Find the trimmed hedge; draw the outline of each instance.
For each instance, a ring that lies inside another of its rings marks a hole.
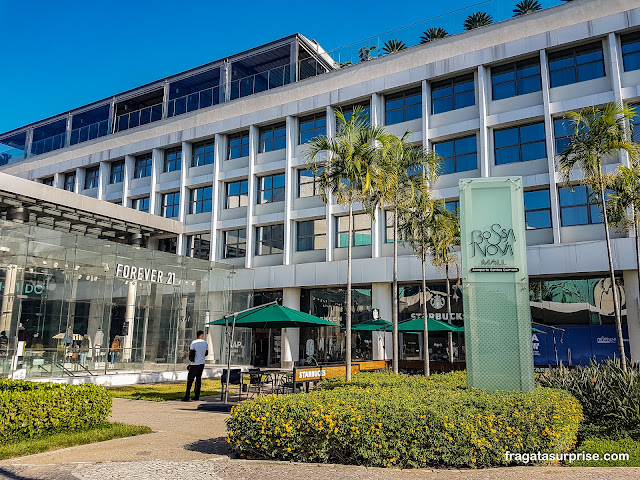
[[[312,393],[281,396],[266,396],[248,400],[234,407],[227,422],[228,442],[232,451],[241,456],[309,462],[324,462],[389,467],[419,467],[432,466],[473,467],[506,465],[505,451],[516,453],[538,451],[553,453],[566,452],[574,446],[582,411],[580,404],[568,393],[560,390],[539,388],[529,393],[489,393],[464,387],[466,380],[464,373],[435,375],[430,379],[383,373],[364,373],[353,376],[353,382],[346,384],[340,380],[324,381]]]
[[[13,441],[36,437],[57,432],[72,430],[84,430],[98,426],[105,422],[111,411],[112,399],[104,387],[89,384],[76,385],[45,383],[0,379],[0,438],[4,441]]]

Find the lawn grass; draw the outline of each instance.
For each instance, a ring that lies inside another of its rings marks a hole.
[[[104,441],[117,438],[129,437],[153,432],[148,426],[141,426],[118,423],[106,422],[98,427],[82,431],[57,433],[45,436],[28,439],[7,443],[0,443],[0,460],[39,453],[74,446]]]
[[[182,383],[168,383],[148,385],[137,385],[108,388],[108,392],[114,397],[138,400],[155,401],[177,400],[183,397],[186,389],[186,385],[183,381]],[[201,396],[215,395],[221,393],[221,384],[219,379],[214,380],[204,379],[202,381]],[[193,388],[191,394],[193,397]]]
[[[591,438],[586,440],[575,449],[575,453],[579,453],[583,452],[592,454],[597,453],[601,459],[596,461],[583,461],[583,460],[572,462],[569,466],[594,467],[612,467],[616,466],[633,467],[640,467],[640,442],[629,438],[614,440],[603,438]],[[615,454],[625,453],[629,455],[629,461],[605,461],[603,458],[606,453],[617,453]]]

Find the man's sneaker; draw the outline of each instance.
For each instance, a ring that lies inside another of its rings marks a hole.
[[[183,397],[181,400],[181,401],[186,402],[190,401],[189,397]]]
[[[194,397],[193,400],[195,401],[199,401],[200,400],[199,397]]]

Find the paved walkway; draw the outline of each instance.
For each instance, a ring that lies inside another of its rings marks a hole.
[[[461,480],[494,480],[543,478],[549,480],[640,479],[640,469],[605,469],[526,467],[475,470],[395,470],[335,465],[299,464],[285,462],[257,461],[233,459],[228,456],[224,439],[226,414],[196,410],[199,402],[150,402],[115,399],[111,420],[150,426],[155,433],[70,448],[0,462],[0,478],[16,480],[31,479],[68,480],[103,478],[133,480],[216,479],[275,479],[312,478],[350,480],[382,479]]]

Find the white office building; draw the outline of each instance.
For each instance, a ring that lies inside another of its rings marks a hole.
[[[0,172],[70,192],[124,207],[116,212],[140,210],[171,224],[164,234],[137,237],[144,247],[253,270],[251,285],[234,285],[235,290],[253,291],[255,304],[280,299],[284,305],[343,322],[346,275],[347,208],[320,200],[313,173],[305,168],[305,144],[317,135],[335,133],[337,109],[345,113],[362,104],[372,122],[399,136],[411,129],[411,140],[434,149],[443,160],[444,171],[436,185],[436,194],[456,209],[461,178],[520,175],[524,178],[532,320],[551,327],[534,338],[536,364],[579,363],[616,354],[612,295],[601,215],[584,187],[566,188],[554,166],[554,157],[567,146],[568,127],[562,119],[566,112],[609,102],[640,103],[640,8],[636,0],[578,0],[425,43],[371,59],[339,58],[303,36],[295,35],[0,135]],[[383,319],[391,319],[393,246],[388,214],[380,208],[373,220],[357,207],[353,239],[354,323],[371,320],[374,308]],[[336,361],[344,356],[344,334],[336,329],[254,330],[248,337],[252,364],[290,364],[310,354],[322,361]],[[640,361],[639,287],[633,235],[612,231],[614,262],[623,303],[624,332],[632,360]],[[399,248],[400,321],[420,312],[421,263],[408,247]],[[358,334],[354,340],[355,358],[382,359],[390,343],[382,333]],[[428,266],[429,310],[436,318],[446,318],[444,272]],[[419,334],[404,334],[402,360],[418,360],[422,354]],[[464,283],[454,276],[452,295],[455,322],[461,322]],[[430,351],[434,362],[446,357],[446,341],[434,334]],[[48,221],[40,211],[26,211],[20,219],[40,226]],[[610,171],[630,161],[623,156],[606,164]],[[464,359],[464,350],[457,339],[455,356]],[[11,207],[3,204],[2,215],[5,220]]]

